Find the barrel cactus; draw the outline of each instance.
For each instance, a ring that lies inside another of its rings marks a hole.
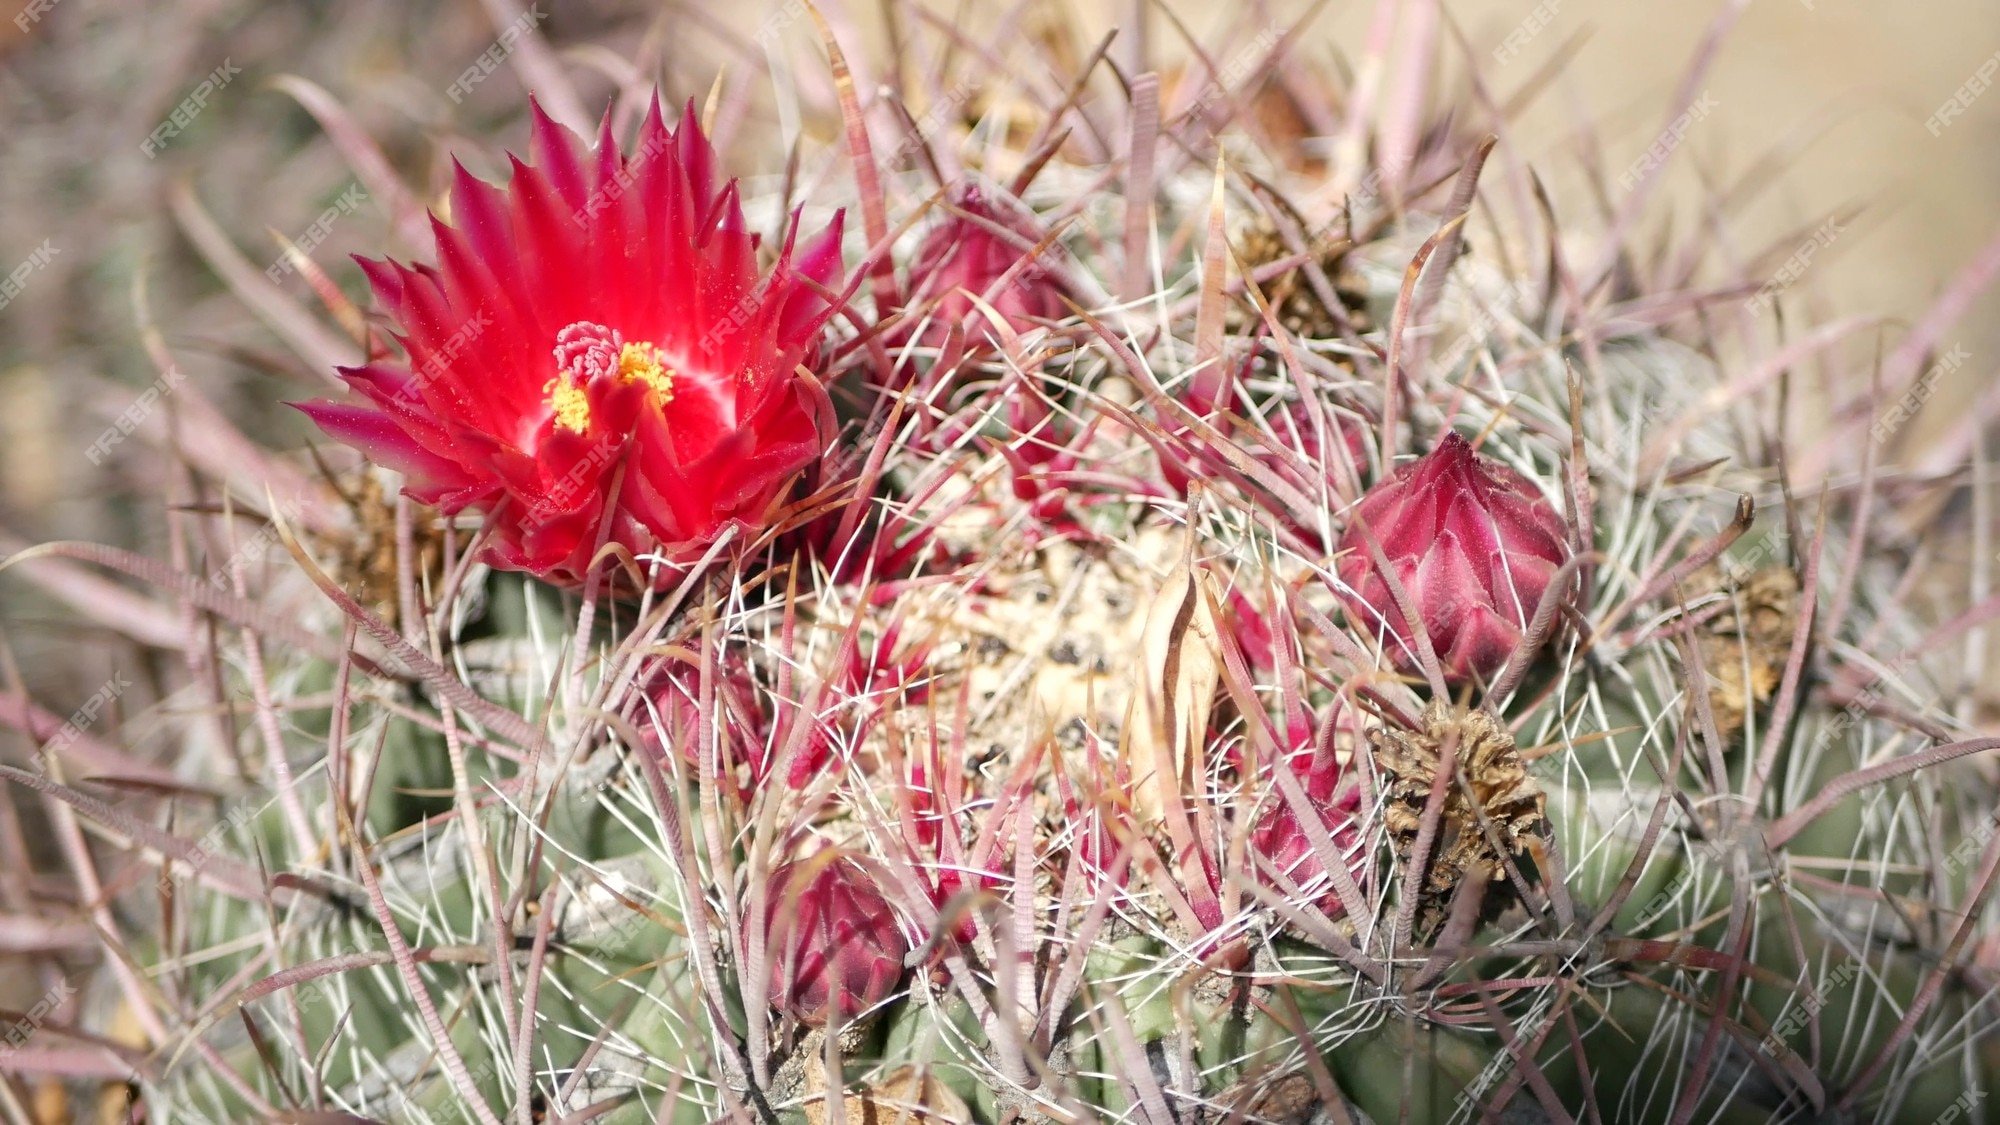
[[[758,170],[712,141],[704,107],[628,90],[589,141],[538,107],[505,184],[460,171],[435,207],[429,261],[367,264],[368,314],[313,266],[325,310],[289,309],[298,356],[332,395],[302,406],[335,444],[256,457],[288,491],[201,477],[173,566],[79,543],[42,546],[23,567],[110,567],[156,584],[197,631],[170,784],[105,786],[121,731],[39,728],[41,769],[6,772],[126,843],[86,895],[119,953],[70,1031],[146,1121],[873,1121],[1980,1121],[2000,1057],[1994,1012],[1995,740],[1941,689],[1997,604],[1928,576],[1929,532],[1896,523],[1889,446],[1817,463],[1786,413],[1786,371],[1830,336],[1777,344],[1743,277],[1691,288],[1685,265],[1639,261],[1571,201],[1482,187],[1530,177],[1467,111],[1389,136],[1274,33],[1237,47],[1249,64],[1092,78],[1100,51],[1045,101],[1009,99],[1001,60],[944,51],[958,71],[864,98],[828,30],[837,175],[732,179]],[[1856,432],[1922,370],[1923,325],[1882,387],[1834,386],[1828,433]],[[330,95],[292,85],[369,178],[393,173]],[[1937,530],[1992,544],[1984,497]],[[1301,118],[1342,139],[1331,153],[1271,124]]]

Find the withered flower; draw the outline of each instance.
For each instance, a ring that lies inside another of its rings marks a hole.
[[[1502,857],[1520,854],[1545,813],[1545,795],[1526,769],[1511,733],[1486,710],[1460,711],[1447,701],[1433,700],[1422,715],[1418,731],[1376,727],[1366,732],[1385,789],[1384,823],[1405,863],[1414,862],[1415,845],[1446,743],[1453,745],[1453,778],[1447,785],[1440,824],[1419,897],[1416,931],[1420,937],[1433,934],[1444,920],[1452,894],[1463,881],[1496,882],[1506,876]]]

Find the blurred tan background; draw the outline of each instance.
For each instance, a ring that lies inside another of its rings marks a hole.
[[[1704,86],[1715,96],[1716,110],[1689,134],[1670,171],[1670,185],[1684,201],[1703,177],[1726,186],[1767,154],[1791,153],[1775,170],[1778,185],[1746,210],[1738,230],[1746,250],[1853,206],[1865,209],[1800,282],[1823,295],[1829,311],[1915,315],[1979,246],[2000,232],[2000,96],[1987,95],[1934,137],[1924,123],[2000,46],[2000,4],[1989,0],[1939,0],[1919,6],[1864,0],[1756,0],[1729,34]],[[1533,65],[1553,53],[1561,36],[1578,29],[1590,34],[1553,92],[1534,107],[1519,132],[1531,151],[1559,152],[1585,116],[1611,141],[1608,166],[1623,169],[1664,125],[1663,108],[1720,5],[1570,2],[1562,3],[1554,22],[1501,76]],[[1500,42],[1524,6],[1503,1],[1448,5],[1461,24]],[[1989,298],[1963,326],[1984,334],[1973,364],[1988,375],[1997,369],[1992,313],[2000,307]],[[1346,31],[1353,21],[1336,16],[1334,25]]]

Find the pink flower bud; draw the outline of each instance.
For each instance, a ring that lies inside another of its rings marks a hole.
[[[1346,587],[1341,593],[1353,628],[1384,637],[1384,645],[1405,672],[1420,668],[1417,645],[1389,585],[1375,563],[1363,526],[1372,534],[1419,617],[1449,683],[1491,679],[1514,652],[1556,572],[1570,557],[1565,524],[1554,508],[1523,475],[1477,455],[1464,437],[1449,432],[1431,453],[1374,486],[1361,499],[1340,542],[1339,576]]]
[[[784,865],[770,874],[765,911],[769,973],[768,994],[773,1006],[809,1025],[823,1026],[833,1019],[846,1024],[886,999],[900,982],[909,945],[892,910],[872,878],[853,859],[821,856]]]
[[[1346,746],[1348,754],[1359,737],[1356,710],[1344,705],[1322,741],[1301,714],[1287,734],[1289,746],[1279,762],[1265,764],[1263,772],[1283,769],[1297,779],[1305,797],[1305,805],[1319,821],[1348,867],[1349,875],[1359,883],[1370,861],[1360,832],[1360,787],[1350,785],[1344,793],[1338,793],[1344,772],[1336,745]],[[1253,850],[1331,918],[1345,911],[1331,878],[1294,804],[1272,782],[1267,805],[1260,810],[1249,839]],[[1281,891],[1291,889],[1259,872],[1256,880]]]
[[[1345,911],[1328,872],[1292,805],[1279,794],[1273,794],[1273,803],[1252,833],[1251,845],[1290,882],[1315,900],[1315,905],[1330,917],[1338,917]],[[1359,816],[1359,790],[1352,787],[1340,802],[1308,794],[1308,802],[1335,846],[1347,860],[1350,876],[1359,881],[1368,859],[1360,847]],[[1274,882],[1260,877],[1260,882]]]
[[[772,758],[777,720],[770,694],[761,690],[748,660],[737,650],[724,651],[713,670],[713,705],[705,714],[715,731],[721,785],[745,802],[766,781]],[[701,703],[701,666],[676,654],[652,657],[640,673],[639,686],[629,717],[639,731],[641,745],[654,760],[661,761],[675,749],[692,766],[698,766],[703,742],[697,735],[705,715]]]
[[[924,342],[938,344],[950,324],[965,322],[967,338],[979,342],[994,331],[972,298],[983,298],[1019,332],[1038,319],[1061,319],[1066,313],[1056,272],[1051,268],[1062,249],[1056,244],[1031,257],[1045,233],[1026,209],[969,184],[953,190],[951,203],[961,214],[950,214],[924,237],[910,271],[912,302],[936,301]],[[1013,269],[1013,280],[997,290],[992,287]],[[997,230],[1010,231],[1016,238],[1004,238]]]

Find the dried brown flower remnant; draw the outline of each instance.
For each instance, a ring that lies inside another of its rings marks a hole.
[[[1293,1073],[1280,1076],[1264,1075],[1246,1075],[1238,1087],[1236,1096],[1248,1098],[1247,1119],[1298,1125],[1322,1116],[1322,1102],[1317,1088],[1309,1075]],[[1226,1102],[1235,1100],[1225,1095]]]
[[[1484,709],[1461,712],[1444,700],[1433,700],[1424,712],[1419,731],[1373,728],[1367,733],[1387,797],[1384,824],[1395,840],[1400,859],[1410,862],[1445,744],[1454,743],[1455,780],[1448,787],[1434,850],[1420,893],[1416,931],[1421,938],[1434,934],[1445,918],[1451,896],[1461,882],[1471,877],[1490,882],[1503,878],[1502,853],[1520,854],[1526,837],[1544,820],[1545,795],[1526,770],[1511,733]],[[1481,818],[1490,824],[1491,838]]]
[[[1310,245],[1340,307],[1334,310],[1321,300],[1303,267],[1293,269],[1261,284],[1261,291],[1286,329],[1309,339],[1339,338],[1350,325],[1354,334],[1366,333],[1375,327],[1367,309],[1367,285],[1347,256],[1351,245],[1342,239],[1328,247],[1323,240]],[[1294,253],[1270,219],[1262,219],[1241,238],[1242,261],[1253,267],[1290,258]],[[1249,331],[1261,318],[1247,295],[1232,310],[1231,331]]]
[[[365,467],[357,479],[346,484],[329,474],[327,479],[351,510],[352,532],[329,541],[334,561],[336,579],[354,590],[364,605],[400,629],[408,625],[401,620],[395,497],[388,495],[379,474]],[[426,588],[427,575],[432,583],[442,579],[443,533],[436,511],[413,501],[412,545],[415,550],[415,580],[418,590]]]
[[[1797,618],[1800,589],[1796,574],[1786,565],[1762,568],[1739,581],[1732,581],[1708,567],[1691,577],[1690,585],[1700,592],[1721,591],[1729,597],[1720,613],[1706,621],[1698,639],[1708,686],[1709,700],[1718,731],[1725,743],[1733,742],[1744,726],[1748,710],[1768,703],[1779,682],[1790,648]]]

